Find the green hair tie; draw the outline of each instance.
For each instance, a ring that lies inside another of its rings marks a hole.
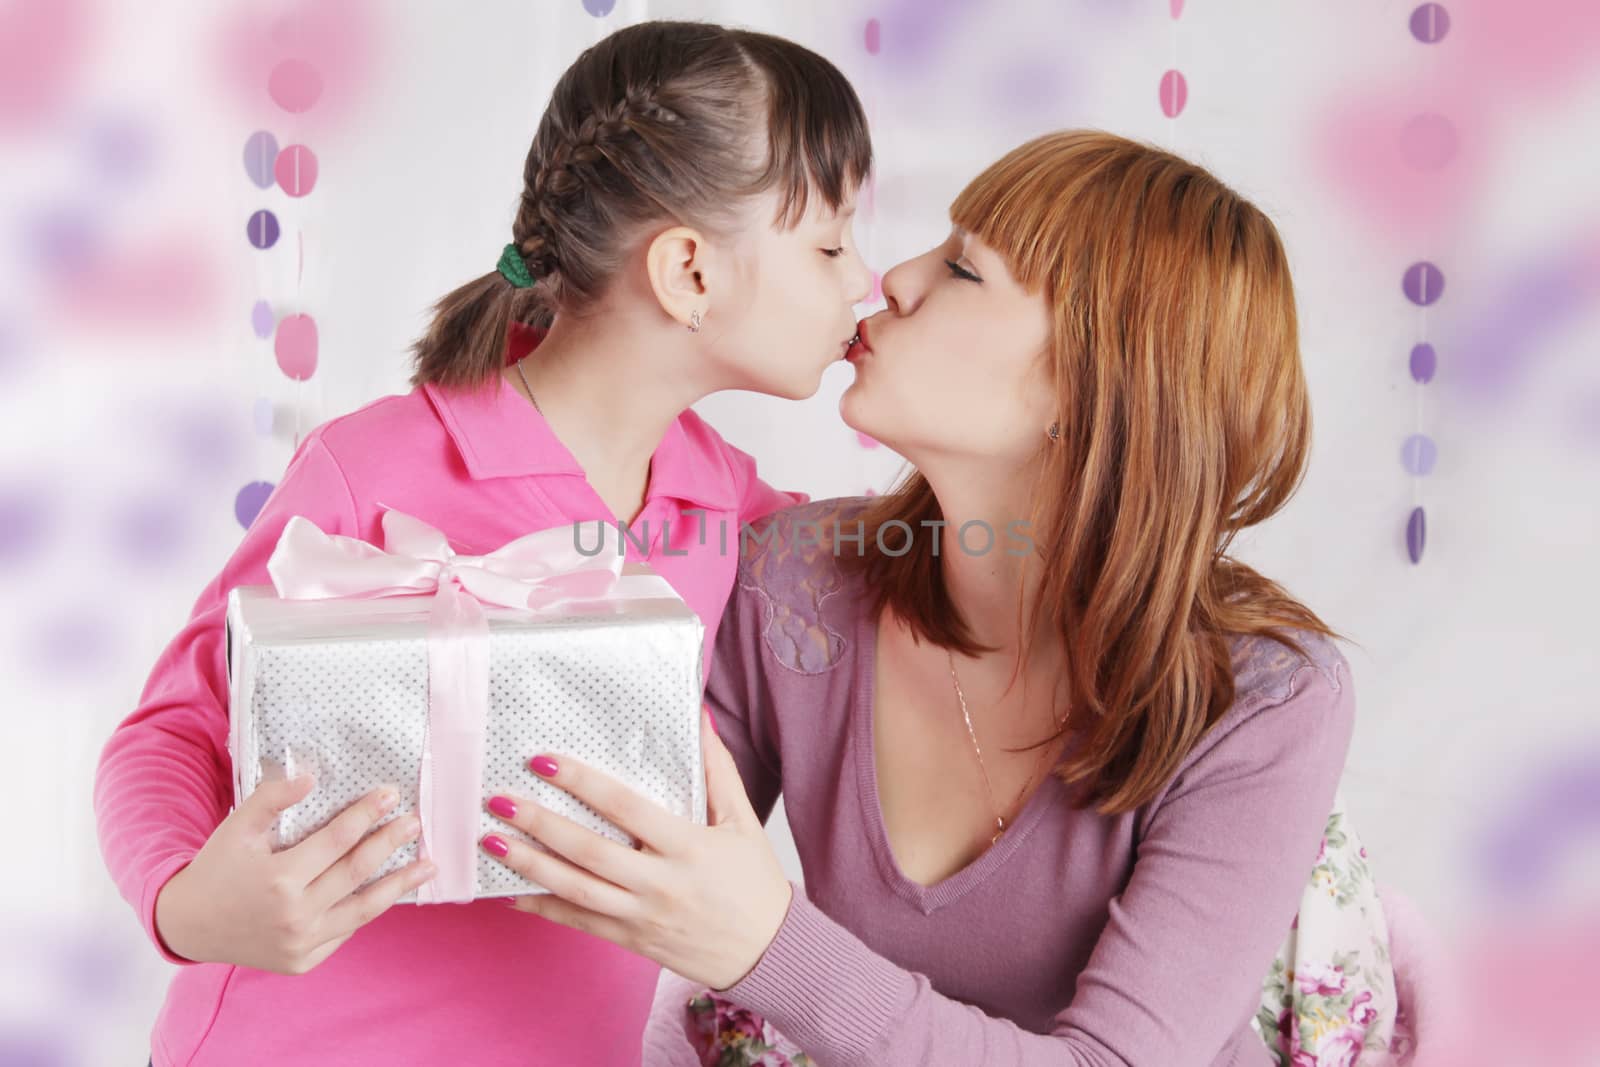
[[[507,243],[504,248],[497,266],[498,272],[513,284],[515,288],[527,288],[535,285],[535,280],[515,243]]]

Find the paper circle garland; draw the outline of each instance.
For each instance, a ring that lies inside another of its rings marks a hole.
[[[1182,73],[1176,70],[1168,70],[1162,77],[1160,85],[1160,100],[1163,113],[1169,118],[1176,118],[1183,110],[1186,105],[1188,92],[1187,83]]]
[[[1429,262],[1423,261],[1411,265],[1404,274],[1402,281],[1402,288],[1407,298],[1414,304],[1421,306],[1427,306],[1436,302],[1442,295],[1445,283],[1443,275],[1435,265]]]
[[[236,519],[242,527],[248,529],[259,513],[274,489],[273,483],[262,481],[254,481],[243,486],[236,495],[234,511]]]
[[[1446,36],[1450,27],[1450,18],[1447,11],[1440,3],[1423,3],[1412,11],[1409,24],[1412,35],[1420,42],[1430,44],[1438,43]]]
[[[308,314],[298,314],[284,317],[278,324],[275,341],[275,354],[279,367],[287,377],[296,380],[306,380],[314,374],[317,365],[318,347],[318,336],[315,322]]]
[[[275,215],[270,210],[262,209],[254,213],[250,218],[247,225],[247,236],[254,247],[265,250],[272,247],[279,239],[281,232],[279,223]]]
[[[269,75],[268,90],[271,99],[287,112],[298,114],[310,110],[320,98],[323,88],[322,78],[318,71],[303,59],[291,58],[278,63]]]
[[[1418,384],[1425,384],[1431,381],[1437,369],[1437,355],[1433,345],[1425,342],[1415,345],[1411,351],[1409,362],[1409,369],[1412,377]]]
[[[284,148],[277,156],[274,171],[279,186],[291,197],[303,197],[311,191],[315,184],[318,172],[317,159],[310,149],[303,145],[296,144]]]
[[[274,181],[274,164],[279,152],[279,147],[275,137],[268,131],[262,130],[252,134],[246,143],[243,158],[246,172],[252,182],[261,189],[269,189]]]

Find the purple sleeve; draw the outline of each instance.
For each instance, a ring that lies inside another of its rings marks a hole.
[[[769,818],[782,786],[774,702],[768,684],[769,658],[764,654],[763,635],[770,607],[766,592],[751,576],[748,560],[742,561],[718,633],[705,697],[715,730],[736,763],[753,808],[764,823]]]
[[[933,991],[929,979],[882,958],[805,898],[798,886],[785,923],[754,970],[722,995],[766,1018],[817,1061],[835,1067],[967,1067],[972,1064],[1101,1067],[1172,1067],[1210,1064],[1252,1011],[1261,981],[1295,914],[1338,783],[1353,727],[1353,696],[1343,660],[1329,667],[1307,664],[1294,670],[1282,699],[1218,724],[1219,735],[1177,775],[1149,817],[1129,884],[1110,904],[1108,921],[1077,984],[1074,999],[1056,1018],[1051,1034],[1036,1034]]]

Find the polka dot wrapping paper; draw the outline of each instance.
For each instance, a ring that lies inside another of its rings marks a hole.
[[[633,846],[634,839],[575,798],[535,776],[526,764],[537,753],[564,753],[606,772],[670,811],[705,825],[706,799],[700,736],[703,624],[681,599],[663,598],[566,605],[538,615],[485,605],[489,629],[489,707],[478,810],[479,832],[532,840],[489,814],[482,804],[495,792],[522,795],[617,842]],[[241,802],[266,778],[314,774],[312,793],[279,816],[275,848],[289,848],[321,828],[350,804],[384,783],[398,786],[399,802],[387,820],[417,812],[419,777],[428,718],[428,617],[432,596],[310,601],[280,600],[270,586],[245,586],[230,594],[227,628],[231,699],[229,748],[234,761],[235,803]],[[478,849],[475,898],[547,892]],[[417,858],[415,841],[393,852],[367,885]],[[400,902],[417,902],[412,890]]]

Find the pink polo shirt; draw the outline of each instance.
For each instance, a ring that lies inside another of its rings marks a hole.
[[[381,543],[379,517],[386,507],[410,513],[442,530],[459,552],[478,554],[527,533],[573,521],[614,520],[573,457],[524,398],[497,378],[494,386],[473,393],[428,387],[382,399],[315,429],[297,450],[278,487],[153,669],[137,709],[119,725],[103,749],[94,794],[100,845],[111,875],[164,958],[179,965],[151,1036],[154,1067],[292,1063],[300,1067],[442,1063],[636,1065],[659,967],[606,942],[488,900],[456,905],[397,905],[360,930],[309,974],[290,977],[234,965],[188,962],[165,949],[154,929],[157,890],[193,857],[232,807],[223,621],[227,594],[236,585],[267,583],[266,562],[289,516],[303,515],[325,530]],[[683,413],[655,451],[645,505],[630,527],[641,540],[648,522],[648,552],[629,544],[629,558],[646,560],[673,585],[706,624],[706,666],[737,566],[739,524],[804,498],[775,491],[756,479],[752,458],[727,444],[693,412]],[[731,533],[727,552],[717,532],[724,521]]]

